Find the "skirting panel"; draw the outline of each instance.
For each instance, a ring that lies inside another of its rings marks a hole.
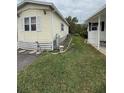
[[[18,48],[29,50],[31,50],[38,49],[38,45],[40,49],[43,50],[52,50],[52,42],[48,43],[38,43],[38,44],[34,42],[25,42],[19,41],[18,44]]]

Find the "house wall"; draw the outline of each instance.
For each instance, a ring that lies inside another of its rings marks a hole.
[[[52,42],[52,37],[51,32],[52,34],[51,28],[52,30],[51,23],[51,12],[49,7],[43,6],[41,6],[29,4],[27,5],[26,5],[17,12],[21,12],[20,15],[20,17],[18,17],[18,41],[30,42],[34,42],[37,41],[42,43],[45,42]],[[40,24],[39,28],[41,29],[38,31],[24,31],[24,25],[23,21],[24,23],[24,18],[27,17],[32,17],[30,16],[34,16],[38,17],[38,20]],[[48,9],[49,11],[48,10],[46,15],[45,16],[43,10],[41,9]],[[40,9],[42,10],[39,10]]]
[[[91,31],[93,30],[89,31],[88,29],[88,42],[96,46],[97,46],[98,42],[98,31],[97,30],[95,31]],[[101,19],[100,20],[105,22],[104,29],[104,31],[100,31],[100,41],[106,41],[106,17],[105,16],[101,16]],[[90,19],[89,22],[94,23],[92,22],[97,22],[98,24],[98,15],[97,17]]]
[[[67,24],[62,20],[61,20],[59,16],[55,14],[57,13],[53,12],[53,32],[54,30],[53,39],[54,40],[57,33],[60,37],[60,42],[62,42],[66,37],[69,33],[69,28]],[[65,24],[64,25],[64,31],[61,31],[61,23]]]
[[[27,46],[30,42],[31,50],[33,47],[31,45],[37,41],[40,43],[47,43],[51,44],[51,48],[54,49],[52,48],[53,46],[53,41],[55,38],[56,34],[59,34],[61,39],[61,41],[63,41],[67,35],[68,33],[68,27],[67,25],[56,13],[52,12],[51,8],[47,6],[44,6],[32,4],[28,4],[26,5],[20,9],[18,11],[19,16],[18,19],[18,23],[17,21],[18,25],[17,24],[18,28],[18,41],[19,46],[25,45]],[[38,27],[37,31],[24,31],[24,18],[27,17],[33,17],[31,16],[36,16],[38,20],[35,20],[39,22]],[[61,23],[65,24],[64,25],[64,29],[65,27],[64,31],[61,31]],[[46,15],[44,14],[43,9],[47,10],[46,11]],[[29,47],[29,46],[27,47],[28,49]],[[21,43],[24,42],[23,44]],[[28,43],[25,43],[26,42]]]

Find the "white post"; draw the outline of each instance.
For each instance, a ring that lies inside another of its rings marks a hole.
[[[100,46],[100,14],[98,17],[98,31],[97,29],[98,33],[98,42],[97,40],[98,46],[97,44],[98,48],[99,51]]]
[[[88,21],[87,33],[89,34],[89,23]],[[89,39],[87,37],[86,43],[89,43]]]
[[[89,32],[89,21],[88,23],[87,32]]]

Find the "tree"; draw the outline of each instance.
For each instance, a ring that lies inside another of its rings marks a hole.
[[[73,17],[72,20],[73,23],[78,23],[78,21],[77,17]]]
[[[81,28],[80,34],[83,38],[87,39],[88,38],[87,25],[85,24],[83,24]]]
[[[69,33],[72,34],[78,34],[83,37],[86,38],[87,38],[87,25],[85,24],[78,24],[78,20],[77,17],[74,17],[68,16],[66,19],[69,24],[70,24],[69,29]]]
[[[77,17],[73,17],[73,18],[70,16],[66,18],[67,22],[70,24],[69,29],[69,33],[74,34],[75,32],[76,22],[77,24],[78,20]]]

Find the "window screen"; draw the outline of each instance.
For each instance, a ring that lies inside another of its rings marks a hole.
[[[36,31],[36,17],[31,17],[31,31]]]
[[[24,18],[24,22],[25,26],[24,24],[25,28],[25,31],[29,31],[29,18]]]

